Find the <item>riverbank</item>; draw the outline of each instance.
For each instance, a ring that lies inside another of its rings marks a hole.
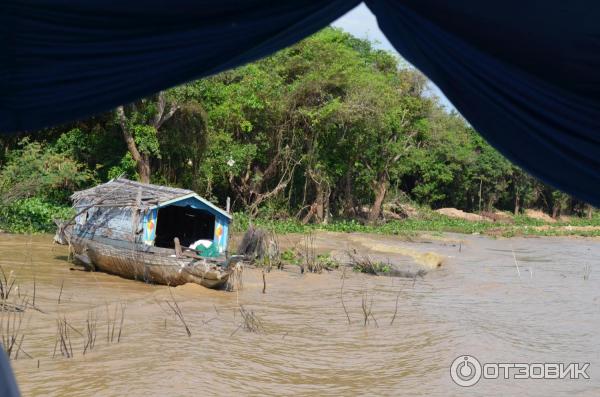
[[[474,221],[450,217],[433,211],[427,211],[415,217],[399,220],[389,220],[372,225],[353,220],[335,220],[325,224],[303,224],[299,221],[294,219],[286,219],[274,220],[258,218],[251,221],[245,214],[239,213],[234,214],[234,231],[244,232],[250,224],[267,229],[279,234],[292,233],[305,233],[313,231],[343,232],[348,233],[353,232],[375,234],[403,236],[407,238],[415,238],[424,233],[437,234],[444,233],[481,234],[493,237],[542,236],[567,236],[600,237],[600,214],[596,214],[592,219],[575,217],[548,221],[529,217],[523,215],[517,216],[505,215],[504,219],[495,221],[489,218],[481,221]]]
[[[291,218],[273,219],[258,217],[251,220],[247,214],[240,212],[234,213],[233,230],[242,234],[250,224],[267,229],[277,234],[302,233],[321,231],[325,232],[360,233],[403,236],[408,239],[417,238],[422,234],[458,233],[463,234],[479,234],[495,237],[558,236],[600,237],[600,213],[596,212],[592,218],[574,217],[563,217],[555,220],[547,216],[530,217],[526,215],[515,216],[506,212],[487,213],[483,215],[464,213],[463,217],[451,217],[442,212],[420,208],[405,219],[388,219],[372,224],[357,220],[334,219],[327,223],[315,224],[304,224],[299,220]],[[54,218],[68,217],[70,208],[65,207],[58,211],[45,210],[36,212],[32,215],[28,212],[18,212],[6,218],[4,223],[0,223],[0,232],[19,233],[52,233],[55,229]]]

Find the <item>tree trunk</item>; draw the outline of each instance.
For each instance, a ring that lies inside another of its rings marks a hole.
[[[350,171],[347,171],[345,176],[344,193],[344,208],[343,206],[344,215],[349,216],[353,215],[354,203],[354,199],[352,191],[352,176]]]
[[[317,187],[315,206],[316,213],[315,211],[315,213],[316,219],[318,223],[322,223],[324,219],[324,208],[323,191],[322,186],[320,183]]]
[[[331,193],[329,188],[327,191],[324,191],[322,200],[323,202],[323,224],[328,224],[329,220],[330,206],[330,197]]]
[[[146,154],[141,154],[140,159],[137,163],[136,165],[140,180],[143,183],[150,183],[150,177],[151,173],[150,168],[150,157]]]
[[[368,218],[369,223],[375,223],[380,217],[384,200],[387,193],[388,187],[388,179],[386,174],[382,174],[378,179],[378,180],[374,185],[375,200],[372,207],[370,212]]]
[[[479,196],[479,212],[481,212],[482,200],[482,178],[480,178]]]
[[[302,224],[304,225],[308,223],[312,218],[315,215],[316,211],[315,204],[313,203],[310,207],[308,212],[302,220]]]
[[[126,115],[124,107],[121,105],[116,108],[117,117],[129,152],[132,158],[136,163],[136,168],[141,182],[146,183],[150,183],[151,169],[151,159],[150,154],[146,153],[140,152],[137,146]],[[155,117],[151,124],[157,133],[164,123],[172,117],[179,108],[178,103],[172,103],[168,112],[164,112],[167,105],[165,91],[160,91],[157,96],[156,111]]]
[[[518,194],[515,194],[514,207],[514,214],[516,217],[519,213],[520,209],[520,199]]]
[[[495,196],[495,194],[490,194],[488,198],[487,205],[486,203],[485,211],[491,212],[494,205],[497,200]]]
[[[560,205],[558,204],[554,204],[552,208],[552,218],[555,219],[560,215]]]
[[[116,111],[127,147],[129,152],[136,163],[136,167],[139,175],[140,181],[144,183],[149,183],[150,177],[150,160],[148,155],[140,153],[135,142],[135,140],[127,124],[127,120],[123,106],[118,106]]]
[[[141,182],[145,183],[149,183],[150,177],[150,160],[148,155],[140,153],[135,142],[135,140],[129,128],[123,106],[118,106],[116,111],[119,121],[125,142],[132,159],[136,162],[136,166]]]
[[[589,204],[587,206],[587,217],[588,219],[592,219],[593,211],[593,206]]]
[[[314,205],[315,207],[315,214],[316,222],[326,224],[328,221],[329,204],[330,190],[328,184],[324,180],[320,180],[322,181],[316,185],[316,197]]]

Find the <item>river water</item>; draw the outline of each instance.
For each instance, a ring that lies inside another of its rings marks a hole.
[[[8,277],[11,271],[19,288],[11,293],[11,298],[32,301],[35,281],[35,305],[41,312],[29,308],[23,315],[20,335],[24,335],[21,352],[12,363],[23,396],[90,396],[303,395],[390,395],[446,396],[461,395],[600,395],[600,344],[597,339],[600,326],[600,241],[591,239],[543,238],[492,239],[478,236],[427,237],[411,243],[389,236],[325,233],[316,235],[314,243],[318,252],[353,250],[410,266],[411,258],[400,254],[405,250],[436,253],[445,257],[444,265],[415,280],[352,273],[336,271],[319,274],[300,274],[295,267],[267,272],[265,294],[260,270],[245,268],[243,289],[238,292],[213,291],[192,284],[176,288],[149,285],[104,274],[70,270],[65,247],[52,245],[50,236],[22,236],[0,235],[0,265]],[[450,366],[455,357],[468,354],[486,363],[590,362],[589,380],[547,380],[481,379],[474,387],[462,388],[451,382]],[[68,321],[71,358],[64,358],[56,344],[58,318]],[[260,332],[250,332],[241,325],[240,305],[261,322]],[[84,352],[88,316],[96,320],[95,348]],[[190,330],[190,337],[168,303],[175,299]],[[302,246],[301,236],[282,236],[281,246]],[[365,326],[363,306],[372,313]],[[123,326],[119,324],[124,307]]]

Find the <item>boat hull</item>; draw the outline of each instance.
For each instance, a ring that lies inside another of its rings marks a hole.
[[[226,283],[229,277],[230,271],[222,262],[205,258],[200,259],[183,257],[177,258],[172,250],[153,250],[133,244],[129,247],[117,246],[105,241],[100,241],[74,236],[70,241],[76,258],[85,264],[93,270],[97,270],[127,278],[157,284],[176,286],[191,282],[202,285],[208,288],[220,288]]]

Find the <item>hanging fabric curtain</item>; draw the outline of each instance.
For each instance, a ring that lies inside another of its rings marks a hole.
[[[511,160],[545,182],[597,206],[600,200],[600,3],[591,1],[573,1],[547,0],[543,1],[409,0],[371,0],[366,3],[377,16],[380,27],[397,50],[409,61],[435,82],[460,112],[488,142]]]
[[[491,144],[513,161],[544,181],[600,207],[600,30],[600,3],[590,1],[532,0],[477,1],[473,0],[366,0],[367,5],[377,17],[382,30],[400,53],[436,83],[464,116]],[[0,4],[0,132],[33,130],[107,110],[163,89],[257,59],[295,42],[329,24],[360,3],[352,0],[290,0],[275,2],[260,0],[233,1],[171,0],[72,1],[62,0],[7,0]]]
[[[170,87],[222,71],[263,57],[292,44],[328,25],[361,2],[344,0],[290,0],[280,1],[258,0],[119,0],[0,0],[0,131],[33,130],[108,110]]]

